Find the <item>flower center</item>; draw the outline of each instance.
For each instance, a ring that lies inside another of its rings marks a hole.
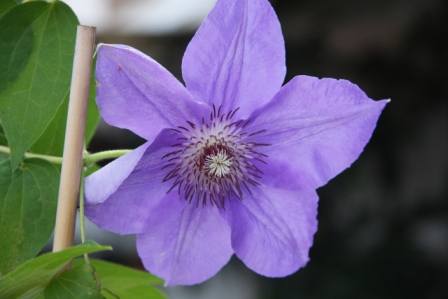
[[[209,178],[210,177],[216,176],[218,177],[222,177],[227,174],[231,172],[230,166],[232,165],[232,161],[233,159],[227,155],[227,153],[223,150],[220,151],[206,156],[205,161],[204,169],[208,171]]]
[[[203,119],[200,125],[187,121],[188,127],[179,126],[172,130],[180,136],[176,139],[180,142],[171,146],[177,149],[162,157],[166,162],[162,169],[170,169],[163,181],[173,181],[168,193],[177,187],[179,195],[189,202],[196,201],[196,205],[209,203],[223,209],[225,202],[235,197],[242,201],[244,189],[251,194],[250,188],[261,185],[256,181],[261,179],[263,174],[259,167],[260,163],[267,163],[263,160],[266,156],[255,148],[269,145],[246,140],[250,137],[264,132],[265,130],[253,133],[246,132],[245,129],[250,120],[244,120],[233,121],[232,119],[238,110],[232,111],[226,114],[221,114],[221,106],[217,112],[214,105],[208,123]]]

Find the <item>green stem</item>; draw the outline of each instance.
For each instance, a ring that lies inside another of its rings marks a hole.
[[[111,159],[120,157],[132,150],[111,150],[109,151],[100,152],[92,154],[84,154],[83,160],[85,165],[89,165],[104,159]],[[62,157],[49,156],[49,155],[36,154],[27,152],[24,156],[27,158],[40,158],[56,164],[62,164]],[[5,146],[0,146],[0,152],[10,153],[10,149]]]
[[[62,158],[53,156],[39,154],[29,153],[28,152],[24,154],[25,158],[40,158],[48,161],[52,163],[58,164],[62,164]],[[8,154],[10,153],[10,149],[8,147],[4,146],[0,146],[0,152],[8,153]]]
[[[84,155],[83,159],[86,166],[87,165],[97,162],[101,160],[108,159],[117,158],[122,156],[131,151],[132,150],[111,150],[109,151],[99,152],[97,153]]]
[[[86,167],[85,165],[82,169],[81,176],[80,186],[79,191],[79,203],[80,221],[81,235],[81,239],[82,243],[85,243],[86,239],[85,226],[85,211],[84,206],[85,202],[84,193],[84,183]],[[85,263],[92,269],[92,273],[100,289],[102,289],[102,285],[101,281],[94,268],[91,266],[90,259],[87,253],[84,254]],[[86,148],[84,144],[84,152],[86,152]]]
[[[85,167],[83,167],[81,175],[80,187],[79,192],[79,203],[80,219],[81,239],[81,240],[83,244],[86,240],[85,228],[85,224],[84,201],[84,183],[85,171]],[[90,260],[88,256],[88,254],[84,254],[84,258],[87,265],[90,266]]]

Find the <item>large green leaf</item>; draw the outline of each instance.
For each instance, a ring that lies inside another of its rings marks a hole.
[[[37,141],[31,146],[30,151],[36,153],[57,156],[62,156],[63,150],[68,108],[69,94],[67,95],[52,121]],[[93,136],[97,127],[100,117],[95,100],[95,88],[94,67],[95,63],[93,63],[93,67],[91,79],[89,97],[85,135],[85,141],[87,145]]]
[[[90,253],[105,250],[110,250],[110,246],[102,246],[92,241],[88,241],[83,244],[58,252],[45,254],[28,261],[17,268],[12,272],[0,279],[0,298],[43,298],[42,294],[45,288],[59,271],[62,270],[65,265],[74,258],[85,253]]]
[[[44,293],[46,299],[99,299],[104,298],[100,292],[100,288],[92,273],[91,268],[86,265],[82,265],[75,268],[64,272],[60,275],[54,278],[46,287]]]
[[[43,159],[25,159],[23,164],[15,172],[11,171],[10,161],[6,159],[0,163],[0,234],[1,238],[0,247],[0,273],[5,274],[11,271],[22,263],[38,254],[49,238],[54,228],[59,180],[59,173],[55,166]]]
[[[3,129],[0,124],[0,146],[3,146],[8,147],[7,140],[4,134]],[[4,152],[0,152],[0,162],[2,162],[7,159],[9,160],[9,154]]]
[[[9,161],[9,154],[2,152],[0,152],[0,163],[1,163],[7,160]],[[0,272],[1,274],[1,270]]]
[[[7,140],[4,134],[2,133],[4,132],[0,132],[0,145],[5,146],[7,146]]]
[[[68,92],[57,112],[55,116],[44,132],[34,144],[30,147],[30,152],[54,156],[62,157],[64,143],[64,139],[66,126],[69,95],[69,94]]]
[[[94,268],[96,273],[100,279],[102,287],[117,295],[122,299],[144,298],[153,299],[164,299],[168,298],[155,286],[163,286],[163,280],[145,271],[138,270],[113,263],[100,260],[91,259],[91,263]],[[73,265],[80,265],[85,261],[78,259],[73,261]],[[102,294],[107,298],[115,298],[103,290]]]
[[[76,16],[70,8],[62,2],[57,1],[52,3],[40,2],[29,2],[15,6],[7,12],[0,20],[0,115],[2,123],[11,151],[11,164],[13,170],[18,166],[24,153],[42,134],[54,117],[69,89],[73,59],[77,20]]]
[[[10,9],[16,5],[17,3],[13,0],[1,0],[0,3],[0,18]]]

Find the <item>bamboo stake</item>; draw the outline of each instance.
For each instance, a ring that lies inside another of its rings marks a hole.
[[[91,75],[91,70],[95,38],[96,27],[80,26],[77,27],[77,33],[74,58],[69,105],[63,156],[56,220],[53,248],[53,252],[59,251],[69,247],[73,246],[77,206],[81,174],[83,163],[82,159],[83,155],[86,117]]]

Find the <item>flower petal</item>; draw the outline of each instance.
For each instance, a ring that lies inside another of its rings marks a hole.
[[[268,163],[264,170],[263,182],[267,184],[281,188],[301,190],[314,189],[325,184],[332,178],[352,164],[358,157],[371,137],[379,116],[388,101],[371,101],[359,87],[345,80],[321,79],[305,76],[298,76],[282,88],[269,104],[253,113],[251,117],[252,123],[247,126],[252,131],[257,132],[261,130],[267,130],[252,137],[254,142],[271,144],[263,148],[263,153],[270,156],[264,160]],[[285,175],[279,177],[275,175],[281,172]]]
[[[268,102],[281,87],[286,72],[284,42],[277,16],[267,0],[222,0],[217,3],[196,33],[186,50],[182,65],[183,77],[190,92],[200,100],[218,106],[222,105],[224,113],[240,107],[238,117],[247,118],[253,110]]]
[[[230,243],[230,229],[228,225],[220,216],[215,206],[198,206],[189,203],[184,209],[182,215],[151,230],[147,233],[138,235],[137,240],[137,250],[146,269],[152,273],[163,278],[167,285],[183,284],[188,285],[199,283],[214,275],[228,262],[233,252]]]
[[[161,157],[172,150],[171,146],[177,136],[169,130],[163,130],[152,144],[147,143],[130,153],[112,162],[85,179],[85,196],[86,202],[85,213],[87,217],[99,227],[119,234],[140,233],[150,230],[155,226],[179,215],[187,202],[179,198],[177,192],[166,193],[172,185],[163,182],[165,172],[161,171],[163,164]]]
[[[309,250],[313,242],[313,236],[317,229],[317,207],[318,197],[315,191],[299,192],[273,188],[265,186],[251,189],[252,194],[244,194],[243,201],[235,200],[226,205],[226,210],[220,213],[227,221],[231,227],[232,235],[231,234],[232,246],[236,255],[251,269],[260,274],[271,277],[280,277],[292,274],[307,263]]]
[[[96,71],[97,87],[97,95],[96,100],[102,116],[108,124],[121,128],[128,129],[151,142],[163,128],[170,128],[185,124],[186,120],[198,123],[204,115],[210,114],[210,108],[203,104],[193,101],[192,97],[183,85],[159,64],[139,51],[127,46],[119,45],[100,45],[98,49],[98,55]]]

